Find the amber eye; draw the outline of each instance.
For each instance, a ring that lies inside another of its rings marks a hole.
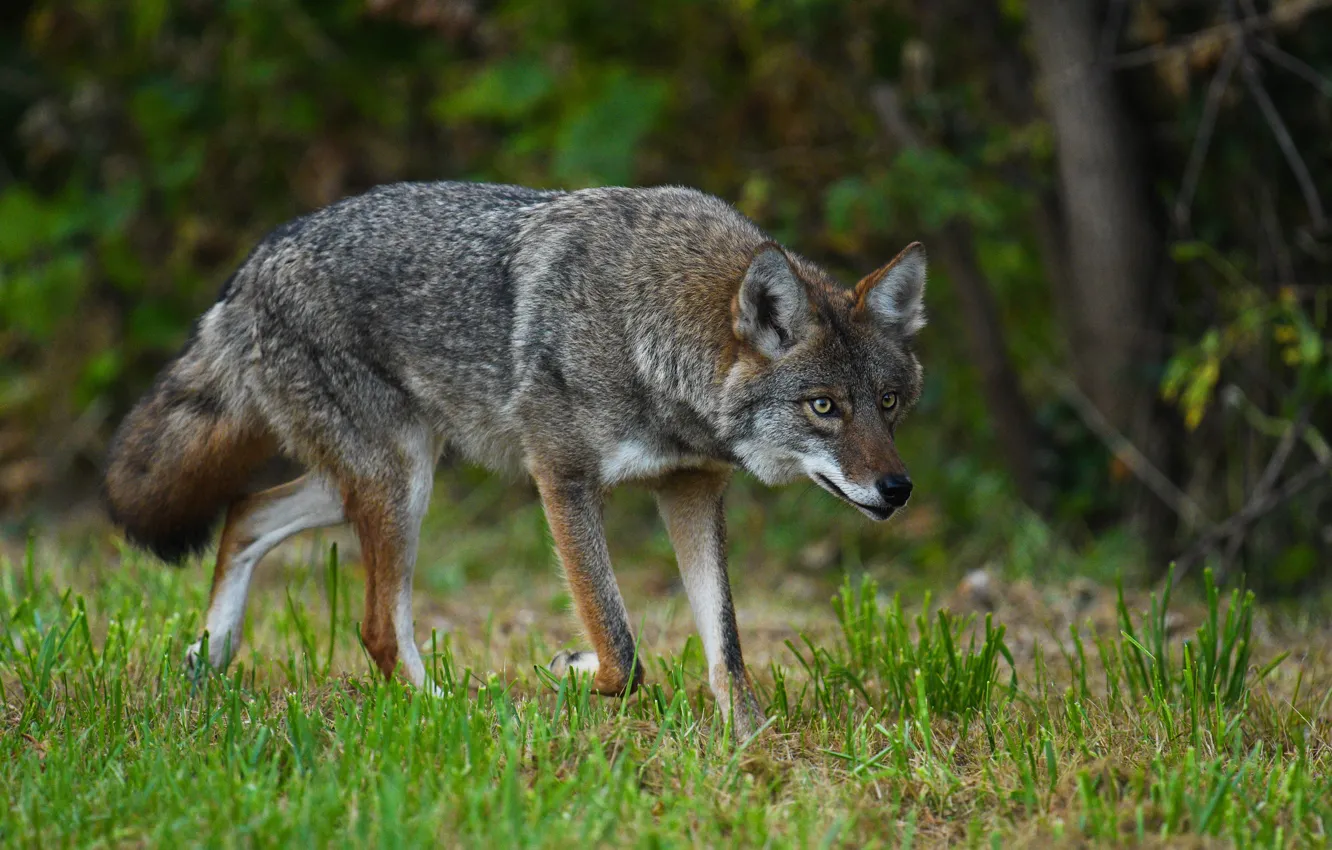
[[[884,410],[891,411],[897,406],[898,401],[897,394],[893,392],[888,392],[883,395],[881,401],[881,405]]]
[[[836,413],[836,406],[832,399],[825,397],[819,397],[809,401],[809,405],[812,411],[817,415],[821,417],[830,417]]]

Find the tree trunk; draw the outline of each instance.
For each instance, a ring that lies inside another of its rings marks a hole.
[[[1167,443],[1156,406],[1155,361],[1161,340],[1157,264],[1161,255],[1144,176],[1134,151],[1130,117],[1119,102],[1108,68],[1097,65],[1099,29],[1091,0],[1029,0],[1027,20],[1046,109],[1054,132],[1069,275],[1055,284],[1070,288],[1061,299],[1071,312],[1066,330],[1078,383],[1103,415],[1161,469]],[[1138,515],[1152,544],[1161,545],[1169,517],[1163,518],[1160,502],[1140,500]]]

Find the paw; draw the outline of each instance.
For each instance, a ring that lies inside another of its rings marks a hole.
[[[562,651],[555,656],[549,666],[551,673],[558,679],[563,679],[572,671],[592,676],[591,691],[604,696],[619,697],[635,690],[643,683],[643,670],[641,664],[637,665],[632,681],[629,676],[613,665],[602,666],[596,653],[589,651]]]
[[[596,653],[588,651],[562,651],[557,653],[550,663],[549,670],[557,679],[564,679],[570,671],[575,671],[595,677],[600,668],[599,661]]]

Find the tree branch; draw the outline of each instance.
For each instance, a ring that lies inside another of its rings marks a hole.
[[[1249,499],[1250,504],[1265,500],[1275,484],[1298,440],[1306,428],[1312,411],[1312,406],[1306,404],[1283,433]],[[1246,529],[1242,527],[1230,535],[1222,561],[1227,571],[1238,554],[1246,536]]]
[[[1181,53],[1191,53],[1202,44],[1220,37],[1230,40],[1237,40],[1248,34],[1263,31],[1282,24],[1296,22],[1316,11],[1332,5],[1332,0],[1304,0],[1304,2],[1290,2],[1277,7],[1265,15],[1247,18],[1242,21],[1233,21],[1204,29],[1172,44],[1150,46],[1115,56],[1108,63],[1111,68],[1120,70],[1151,64]]]
[[[1202,535],[1194,546],[1176,560],[1176,578],[1181,577],[1192,564],[1216,548],[1220,541],[1246,527],[1327,475],[1332,469],[1332,456],[1328,456],[1289,479],[1284,486],[1261,500],[1254,500],[1228,519],[1214,526]]]
[[[1184,520],[1188,528],[1196,527],[1205,517],[1199,505],[1176,485],[1115,427],[1074,383],[1061,375],[1052,371],[1050,379],[1056,389],[1074,408],[1084,422],[1129,469],[1141,481],[1159,498]]]
[[[1332,81],[1321,74],[1309,64],[1267,41],[1260,40],[1253,43],[1257,50],[1278,66],[1302,78],[1318,89],[1324,96],[1332,97]]]
[[[1099,61],[1106,61],[1114,58],[1115,50],[1128,6],[1127,0],[1110,0],[1101,34],[1101,39],[1098,54]]]
[[[1246,56],[1240,64],[1241,73],[1250,92],[1256,100],[1284,155],[1299,184],[1316,230],[1322,232],[1326,222],[1324,209],[1316,187],[1307,166],[1298,151],[1283,120],[1261,82],[1252,59]]]
[[[1220,109],[1221,101],[1231,77],[1243,54],[1242,42],[1236,41],[1227,51],[1210,84],[1198,132],[1191,149],[1179,195],[1176,201],[1174,212],[1175,226],[1182,231],[1188,227],[1192,204]]]

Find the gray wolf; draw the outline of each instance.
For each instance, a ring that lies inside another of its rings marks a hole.
[[[913,486],[894,445],[894,430],[919,396],[923,374],[912,343],[924,323],[925,253],[916,242],[851,289],[773,239],[723,200],[686,188],[607,188],[565,192],[486,184],[443,182],[383,186],[287,223],[263,239],[233,274],[180,353],[120,426],[110,448],[104,486],[110,514],[129,540],[170,561],[205,547],[217,515],[225,511],[206,623],[208,662],[223,667],[237,647],[251,577],[262,556],[301,530],[350,522],[359,539],[367,581],[361,640],[382,672],[431,688],[413,635],[412,574],[436,464],[446,448],[473,462],[534,479],[591,651],[560,653],[550,665],[555,674],[585,670],[597,692],[620,695],[643,681],[634,635],[608,556],[601,511],[606,492],[625,481],[643,481],[655,491],[702,640],[714,693],[741,735],[757,729],[763,721],[743,660],[727,574],[723,492],[737,467],[772,485],[805,476],[875,521],[904,506]],[[306,474],[273,489],[250,493],[250,480],[275,455],[299,461]]]

